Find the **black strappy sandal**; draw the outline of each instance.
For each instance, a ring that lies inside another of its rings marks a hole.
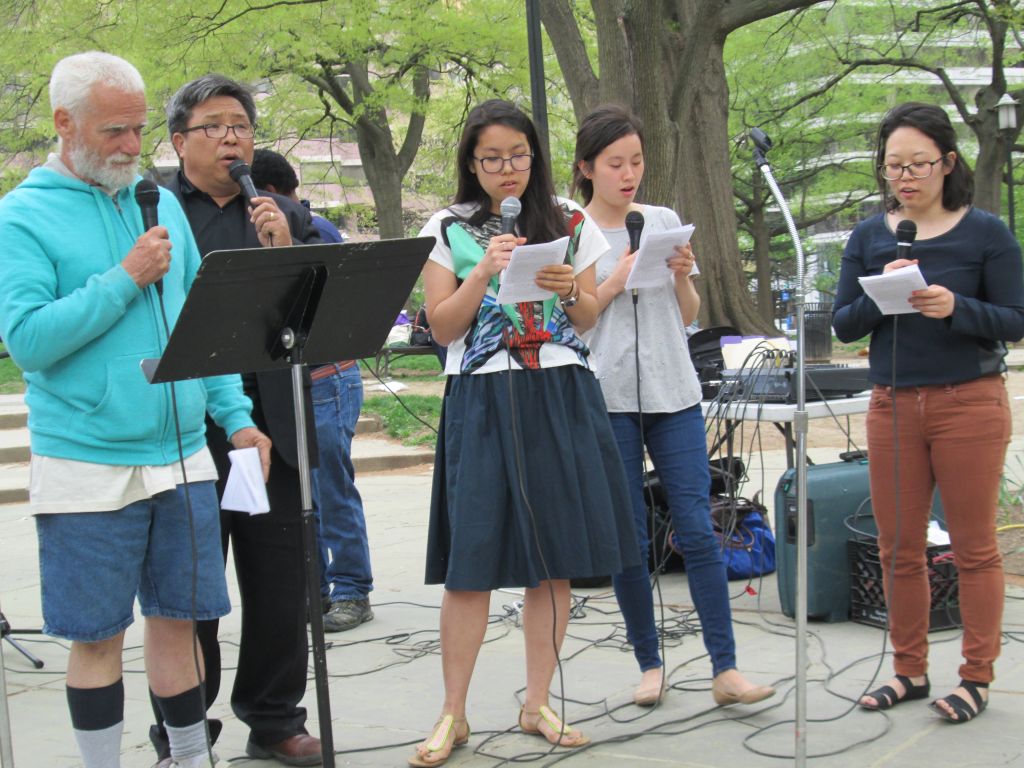
[[[894,678],[903,685],[905,692],[903,696],[898,696],[896,691],[892,686],[886,685],[863,695],[872,698],[877,702],[876,706],[859,703],[862,708],[872,711],[886,710],[893,707],[902,702],[927,698],[930,693],[930,682],[926,674],[924,684],[914,685],[908,676],[896,674]]]
[[[982,713],[987,706],[987,700],[982,698],[979,689],[989,687],[987,683],[979,683],[965,680],[961,680],[959,686],[969,693],[977,709],[972,708],[967,700],[954,693],[935,701],[931,702],[929,706],[945,720],[954,724],[960,724],[970,721]],[[942,701],[952,708],[953,713],[948,712],[938,706],[938,701]]]

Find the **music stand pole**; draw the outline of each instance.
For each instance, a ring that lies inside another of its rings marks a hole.
[[[320,574],[318,538],[312,502],[310,465],[308,451],[306,413],[304,405],[303,362],[304,335],[286,327],[281,334],[281,345],[288,351],[287,358],[291,364],[292,390],[296,429],[296,442],[302,506],[302,533],[307,595],[307,609],[309,614],[313,644],[313,660],[323,767],[330,768],[335,767],[332,723],[327,678],[326,647],[320,596]]]
[[[315,362],[372,357],[380,348],[399,310],[409,295],[435,241],[431,237],[357,243],[308,245],[216,251],[205,256],[160,359],[143,359],[141,369],[151,384],[233,373],[290,369],[296,428],[302,513],[302,532],[307,598],[312,636],[323,766],[335,766],[320,596],[318,546],[313,513],[302,371],[304,358]]]
[[[796,500],[795,625],[796,660],[795,679],[795,732],[794,759],[796,766],[804,766],[806,762],[807,685],[807,448],[808,414],[806,408],[805,377],[804,280],[804,256],[800,239],[787,202],[773,175],[765,154],[773,144],[764,132],[756,128],[751,131],[755,162],[764,177],[783,215],[796,251],[797,274],[795,303],[797,323],[797,402],[793,417],[796,451],[794,466],[796,485]]]

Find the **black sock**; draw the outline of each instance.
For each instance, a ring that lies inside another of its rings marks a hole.
[[[86,731],[103,730],[123,721],[124,703],[124,692],[123,679],[118,679],[115,683],[101,688],[76,688],[69,685],[65,688],[73,727],[77,730]]]

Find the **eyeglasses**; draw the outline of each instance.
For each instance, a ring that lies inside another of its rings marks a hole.
[[[497,156],[479,157],[474,157],[480,164],[483,171],[487,173],[494,174],[501,173],[504,169],[505,164],[508,163],[514,171],[525,171],[530,169],[532,165],[533,154],[517,154],[507,158]]]
[[[912,178],[919,179],[923,179],[929,177],[932,173],[935,165],[943,161],[946,157],[940,157],[933,161],[921,161],[903,165],[896,163],[883,164],[878,167],[879,171],[885,179],[892,181],[899,180],[903,175],[905,171],[909,171]]]
[[[234,136],[238,139],[246,140],[254,138],[255,129],[253,125],[247,124],[239,124],[229,125],[217,123],[210,123],[191,127],[182,130],[181,133],[185,133],[202,130],[207,137],[214,139],[222,139],[226,137],[229,130],[234,133]]]

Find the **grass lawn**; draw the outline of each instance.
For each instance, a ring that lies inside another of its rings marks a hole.
[[[20,371],[10,358],[5,357],[0,360],[0,394],[4,394],[19,393],[24,391],[24,386]],[[6,348],[0,343],[0,352]]]
[[[363,405],[362,414],[377,414],[382,420],[384,431],[391,437],[400,440],[403,444],[412,446],[431,445],[435,443],[441,408],[441,397],[436,395],[424,395],[402,394],[395,396],[387,393],[365,397]]]

